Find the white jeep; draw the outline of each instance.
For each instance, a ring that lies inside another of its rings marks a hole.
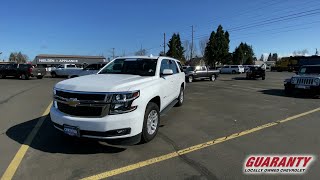
[[[50,114],[54,127],[62,131],[66,134],[72,136],[102,139],[111,144],[133,144],[151,141],[156,135],[159,128],[160,120],[160,114],[165,112],[173,106],[181,106],[184,100],[185,80],[185,75],[179,61],[175,59],[167,57],[123,57],[115,59],[109,63],[96,74],[62,81],[56,84],[54,88],[54,102]]]

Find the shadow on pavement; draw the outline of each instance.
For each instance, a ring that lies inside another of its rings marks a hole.
[[[58,130],[55,129],[52,124],[49,115],[44,122],[41,127],[30,146],[31,147],[40,151],[51,153],[74,154],[86,154],[109,153],[118,153],[126,150],[125,148],[113,147],[100,142],[96,140],[87,139],[83,139],[68,137]],[[36,124],[39,119],[34,119],[29,121],[16,125],[10,128],[6,131],[6,135],[10,138],[19,143],[23,144],[25,140]]]
[[[264,90],[258,91],[264,94],[276,96],[288,97],[301,98],[308,99],[315,98],[319,98],[313,94],[311,94],[299,92],[294,93],[292,96],[288,96],[285,94],[283,89],[267,89],[269,90]]]

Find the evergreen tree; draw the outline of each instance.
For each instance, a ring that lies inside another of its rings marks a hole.
[[[214,67],[215,68],[217,63],[226,63],[229,55],[229,41],[230,43],[229,37],[229,33],[224,31],[222,26],[220,24],[215,32],[213,31],[210,36],[209,41],[205,49],[205,58],[207,62],[207,64]]]
[[[180,35],[175,33],[174,33],[168,43],[169,50],[168,51],[166,54],[167,56],[175,58],[182,61],[186,60],[184,58],[184,49],[181,42]]]
[[[273,61],[277,61],[278,59],[278,54],[277,53],[273,53],[272,55],[272,59]]]
[[[264,61],[264,55],[262,54],[260,58],[260,61]]]
[[[267,59],[267,61],[272,61],[272,58],[271,53],[270,53]]]
[[[11,53],[9,57],[9,61],[17,62],[16,61],[16,55],[13,53]]]
[[[239,46],[237,47],[236,48],[233,57],[233,64],[245,64],[250,65],[254,64],[254,54],[252,46],[248,45],[249,44],[243,43],[241,42]]]

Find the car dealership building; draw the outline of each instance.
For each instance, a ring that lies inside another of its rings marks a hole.
[[[36,56],[33,62],[33,64],[38,65],[45,67],[55,67],[61,64],[75,64],[80,67],[84,65],[84,64],[103,63],[108,62],[108,60],[103,56],[90,56],[70,55],[63,55],[45,54],[40,54]]]

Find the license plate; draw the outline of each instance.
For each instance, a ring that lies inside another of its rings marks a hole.
[[[65,125],[64,124],[64,129],[63,129],[65,134],[69,135],[70,136],[75,136],[80,137],[80,135],[79,128],[73,126]]]
[[[303,89],[310,89],[310,86],[301,85],[297,85],[296,88]]]
[[[41,75],[41,73],[38,73],[38,75]]]

